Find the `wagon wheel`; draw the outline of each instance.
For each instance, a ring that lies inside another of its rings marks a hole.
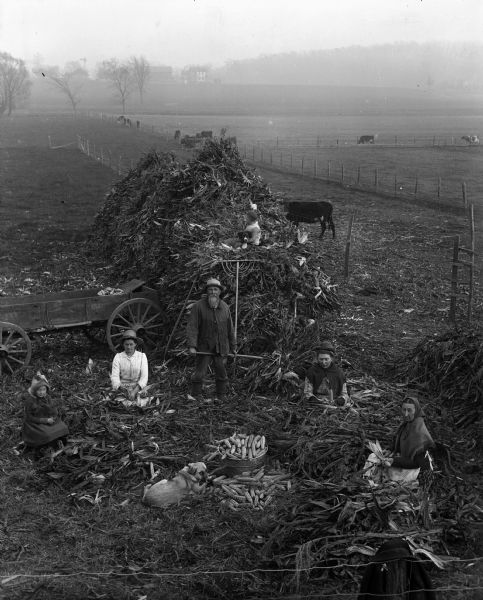
[[[31,341],[26,332],[21,327],[11,323],[0,321],[0,377],[6,374],[11,375],[17,370],[28,365],[31,357],[32,349]]]
[[[114,310],[109,319],[106,328],[107,340],[110,348],[115,352],[119,351],[119,346],[123,332],[127,329],[133,329],[142,340],[146,350],[151,350],[155,348],[162,331],[163,324],[161,314],[157,305],[151,300],[144,298],[132,298],[122,303]]]

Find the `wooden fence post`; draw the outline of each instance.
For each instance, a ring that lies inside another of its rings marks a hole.
[[[327,181],[330,181],[331,173],[331,160],[328,160],[327,175]]]
[[[280,155],[280,167],[283,168],[283,156],[281,152]]]
[[[301,163],[301,173],[303,177],[304,175],[304,156],[302,156]]]
[[[318,159],[314,158],[314,178],[317,178],[317,160]]]
[[[359,186],[360,180],[361,168],[359,164],[357,171],[357,183]]]
[[[469,274],[469,286],[468,307],[467,318],[468,322],[471,322],[472,316],[472,310],[474,287],[474,276],[475,254],[475,235],[474,212],[474,207],[472,202],[469,207],[469,215],[470,237],[470,249]]]
[[[245,143],[244,148],[244,157],[246,160],[247,156],[247,147]]]
[[[254,162],[255,159],[255,146],[253,146],[252,151],[252,158]]]
[[[378,170],[377,167],[374,171],[374,186],[377,192],[378,184]]]
[[[437,196],[439,200],[441,193],[441,177],[438,177],[438,181]]]
[[[345,250],[344,263],[344,278],[347,279],[349,275],[349,262],[351,243],[352,234],[352,230],[355,213],[352,213],[349,220],[348,230],[347,234]]]
[[[344,165],[342,162],[341,167],[341,183],[345,182],[344,181]]]
[[[395,174],[394,177],[394,195],[396,198],[397,194],[397,174]]]
[[[290,168],[293,169],[293,154],[291,151],[290,158]]]
[[[464,207],[467,208],[468,206],[466,188],[466,183],[464,182],[462,182],[462,192]]]
[[[451,279],[451,286],[450,303],[449,320],[454,324],[456,320],[456,308],[457,294],[458,272],[459,246],[459,242],[460,238],[458,235],[454,237],[453,254],[452,270]]]
[[[100,157],[101,163],[103,166],[104,162],[103,149],[101,146],[100,153]]]
[[[260,160],[260,162],[263,162],[263,146],[261,149]]]
[[[122,174],[122,170],[121,155],[119,155],[118,162],[118,175],[120,175]]]
[[[415,198],[417,196],[418,188],[418,178],[416,177],[414,189],[414,194]]]
[[[51,137],[52,136],[48,135],[49,148],[52,148],[52,142]]]
[[[87,155],[88,157],[90,156],[89,141],[90,140],[86,140]]]

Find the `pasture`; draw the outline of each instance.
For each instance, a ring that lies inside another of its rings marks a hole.
[[[126,494],[122,472],[113,488],[93,491],[89,484],[68,491],[57,483],[48,460],[39,467],[17,452],[22,415],[14,394],[27,380],[20,375],[11,381],[2,380],[0,485],[4,519],[0,597],[10,600],[98,599],[135,600],[251,598],[294,598],[279,582],[255,570],[261,565],[267,568],[254,535],[263,534],[276,518],[276,512],[224,513],[211,498],[157,512],[139,504],[145,472],[135,472]],[[467,241],[468,225],[463,211],[447,211],[376,196],[289,173],[264,163],[257,170],[277,195],[294,200],[328,199],[334,204],[335,242],[328,234],[320,242],[318,225],[311,226],[306,250],[320,252],[322,268],[338,286],[344,305],[339,315],[320,315],[327,336],[336,339],[340,353],[350,362],[350,375],[390,379],[397,365],[422,337],[436,335],[448,326],[452,237],[457,234]],[[176,151],[179,147],[170,136],[124,128],[96,119],[73,119],[51,117],[0,119],[1,266],[0,287],[5,295],[16,295],[123,283],[113,278],[110,264],[81,246],[104,195],[118,178],[112,170],[73,148],[49,149],[48,135],[55,145],[70,144],[80,135],[133,161],[151,148]],[[107,348],[93,344],[77,332],[38,336],[34,344],[33,366],[45,369],[64,405],[73,435],[94,436],[99,425],[117,437],[116,445],[129,452],[129,436],[147,428],[148,414],[111,414],[97,401],[101,390],[106,389],[111,356]],[[172,380],[177,416],[159,415],[159,438],[164,454],[199,455],[203,441],[215,432],[240,426],[227,405],[208,410],[186,404],[181,381]],[[439,585],[481,586],[481,572],[464,567],[432,575]],[[469,458],[470,434],[455,429],[447,441],[460,449],[458,468],[464,469]],[[262,410],[268,419],[278,412],[273,398],[246,399],[246,418]],[[343,257],[348,220],[356,213],[348,281],[343,278]],[[404,163],[403,149],[364,148],[360,153],[373,152],[381,160]],[[420,169],[430,168],[438,150],[417,150]],[[95,358],[98,370],[90,377],[85,374],[87,358]],[[479,293],[475,304],[474,321],[480,323],[483,309]],[[473,548],[462,542],[459,549],[466,559],[474,556]],[[322,583],[308,585],[301,593],[318,594]],[[460,600],[457,592],[441,592],[441,600]],[[460,323],[464,322],[464,300],[460,301],[458,315]],[[167,463],[162,475],[172,476],[175,465]],[[214,563],[226,572],[221,575],[209,574]],[[194,132],[215,127],[197,121]],[[467,593],[464,600],[477,600],[479,591]],[[455,168],[468,172],[465,159]],[[477,163],[469,169],[477,180]]]

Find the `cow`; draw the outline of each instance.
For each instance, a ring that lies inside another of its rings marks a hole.
[[[201,131],[201,137],[204,138],[212,138],[213,136],[213,131],[209,130],[211,131]]]
[[[122,115],[117,118],[117,123],[124,125],[126,125],[126,118]]]
[[[331,202],[322,200],[314,202],[301,202],[297,201],[283,202],[286,209],[286,218],[298,226],[300,222],[307,223],[311,223],[319,221],[321,226],[321,238],[322,238],[328,226],[333,234],[333,238],[335,238],[335,226],[333,220],[333,206]]]
[[[373,135],[363,135],[359,137],[357,143],[360,144],[364,144],[368,143],[373,144],[375,143],[375,136]]]
[[[136,122],[136,128],[139,129],[140,129],[140,122],[138,119]]]
[[[130,118],[126,118],[125,121],[125,125],[129,127],[132,127],[132,123]]]
[[[465,141],[470,145],[477,145],[480,143],[477,135],[465,135],[460,138]]]
[[[174,135],[174,139],[176,140],[180,140],[181,135],[181,131],[179,129],[175,131]]]

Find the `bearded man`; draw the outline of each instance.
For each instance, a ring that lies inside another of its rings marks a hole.
[[[187,343],[190,354],[196,356],[195,370],[191,380],[191,395],[199,400],[203,398],[202,391],[203,379],[212,360],[214,364],[216,391],[216,398],[220,401],[225,401],[227,396],[228,380],[226,369],[226,358],[228,354],[236,352],[236,339],[232,319],[228,305],[220,297],[223,289],[219,280],[212,278],[207,281],[205,288],[206,296],[194,304],[191,309],[187,325]]]

